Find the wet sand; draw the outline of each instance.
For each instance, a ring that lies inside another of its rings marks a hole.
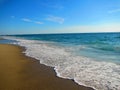
[[[72,80],[64,79],[56,77],[56,73],[55,73],[53,68],[51,67],[46,66],[39,63],[39,61],[32,58],[26,56],[22,53],[20,53],[24,51],[24,48],[18,46],[5,44],[0,44],[0,90],[93,90],[93,89],[82,86],[81,86],[77,84],[73,81]]]
[[[0,37],[0,40],[4,40],[4,39]]]

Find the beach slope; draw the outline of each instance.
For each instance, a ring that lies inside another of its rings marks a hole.
[[[54,70],[52,67],[48,67],[39,63],[39,61],[32,58],[26,56],[22,53],[21,52],[25,49],[18,46],[5,44],[0,44],[0,90],[91,90],[93,89],[82,86],[78,85],[74,82],[71,80],[63,79],[56,77]]]

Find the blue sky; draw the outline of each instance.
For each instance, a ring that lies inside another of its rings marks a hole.
[[[0,34],[30,34],[49,33],[74,33],[95,32],[120,32],[120,0],[0,0]]]

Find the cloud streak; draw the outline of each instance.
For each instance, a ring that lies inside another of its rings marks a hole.
[[[43,24],[43,22],[38,21],[34,21],[34,23],[39,24]]]
[[[55,16],[50,15],[45,19],[48,21],[56,22],[62,24],[64,23],[64,18]]]
[[[23,21],[27,22],[31,22],[33,21],[27,18],[22,18]]]
[[[22,21],[27,22],[31,22],[37,24],[43,24],[43,22],[38,21],[34,21],[28,18],[22,18]]]
[[[108,13],[115,13],[120,12],[120,9],[116,9],[108,11]]]

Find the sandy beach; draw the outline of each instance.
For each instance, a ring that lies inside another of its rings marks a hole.
[[[51,67],[46,66],[39,63],[39,61],[32,58],[26,56],[22,53],[20,53],[24,51],[24,48],[19,47],[19,46],[4,44],[0,44],[0,90],[93,90],[93,89],[78,85],[74,81],[60,78],[56,77],[56,75],[53,68]]]

